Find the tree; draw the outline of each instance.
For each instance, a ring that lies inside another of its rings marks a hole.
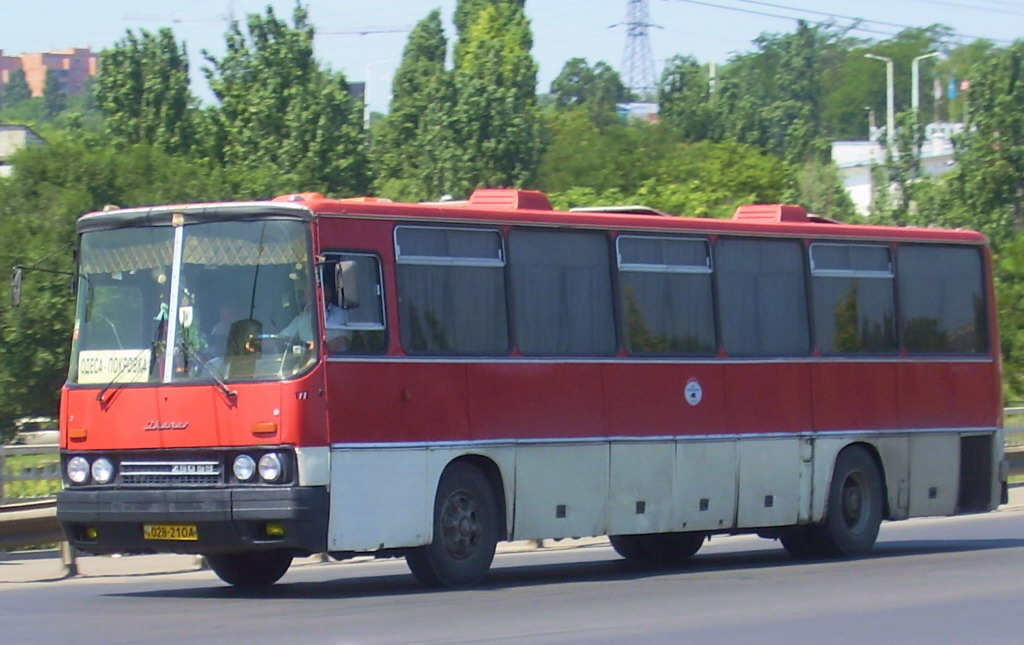
[[[915,189],[918,202],[913,221],[918,224],[973,228],[986,234],[995,246],[999,247],[1017,237],[1024,228],[1024,79],[1024,40],[1006,49],[994,53],[970,69],[971,82],[968,97],[971,115],[969,127],[955,138],[955,169],[934,185],[926,184]]]
[[[246,40],[238,22],[233,22],[226,36],[226,54],[218,59],[204,50],[203,55],[210,66],[203,70],[221,106],[209,111],[205,132],[207,153],[227,165],[249,171],[263,169],[277,178],[264,188],[269,192],[308,190],[346,194],[364,193],[369,184],[361,104],[351,97],[344,74],[321,67],[313,57],[313,27],[308,21],[308,12],[302,5],[295,5],[292,28],[276,17],[271,6],[262,14],[249,15],[247,25],[250,41]]]
[[[461,0],[456,11],[456,25],[462,24],[456,49],[454,76],[455,105],[450,122],[452,128],[451,147],[444,157],[452,166],[452,180],[447,192],[464,195],[480,186],[524,186],[532,183],[541,157],[539,108],[536,99],[536,80],[537,66],[530,53],[533,38],[520,0]]]
[[[390,198],[414,201],[440,197],[444,181],[440,172],[446,166],[437,163],[432,153],[442,140],[432,137],[432,127],[443,127],[444,115],[451,111],[453,100],[452,80],[445,68],[447,46],[439,11],[435,10],[419,23],[411,33],[392,83],[391,111],[373,130],[371,154],[377,192]]]
[[[667,125],[676,130],[683,141],[720,140],[722,129],[721,119],[723,115],[719,102],[715,100],[711,92],[709,76],[704,67],[694,57],[677,55],[670,59],[663,71],[658,90],[659,113],[661,118]]]
[[[32,98],[30,89],[23,69],[19,68],[11,72],[8,83],[4,84],[3,91],[2,104],[6,107],[15,106]]]
[[[46,72],[44,91],[43,93],[44,113],[45,117],[49,120],[53,119],[65,109],[67,101],[67,97],[63,88],[63,84],[57,72],[51,69]]]
[[[596,124],[606,124],[616,117],[616,104],[630,100],[631,96],[618,73],[605,62],[600,61],[592,67],[583,58],[573,58],[566,62],[559,76],[555,78],[550,87],[550,92],[557,106],[561,107],[574,106],[584,106]]]
[[[185,45],[176,43],[172,30],[165,28],[154,34],[143,30],[137,35],[130,31],[112,48],[101,52],[96,91],[97,102],[104,115],[107,130],[113,137],[126,143],[149,143],[170,153],[189,153],[196,147],[196,119],[197,101],[190,89],[188,57]]]

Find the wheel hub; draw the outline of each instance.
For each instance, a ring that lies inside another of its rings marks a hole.
[[[477,546],[477,539],[481,530],[477,517],[476,501],[464,492],[459,492],[452,495],[445,504],[442,514],[442,530],[445,547],[451,556],[458,559],[464,559],[471,557]]]

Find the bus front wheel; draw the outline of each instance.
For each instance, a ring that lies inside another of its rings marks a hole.
[[[435,498],[433,518],[433,538],[430,544],[413,549],[406,556],[407,564],[415,577],[426,586],[456,588],[473,586],[485,576],[493,560],[499,532],[497,497],[487,479],[479,469],[469,463],[459,462],[448,466],[441,478]]]
[[[293,556],[290,552],[282,550],[265,550],[227,554],[213,554],[205,556],[206,561],[218,577],[225,582],[238,587],[251,588],[267,587],[274,584],[283,576],[290,566]]]

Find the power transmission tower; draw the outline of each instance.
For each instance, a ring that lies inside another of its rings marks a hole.
[[[623,60],[623,68],[627,87],[640,98],[650,96],[656,88],[656,77],[653,53],[648,32],[649,28],[658,26],[649,22],[647,0],[628,0],[627,16],[623,24],[627,27],[627,37]]]

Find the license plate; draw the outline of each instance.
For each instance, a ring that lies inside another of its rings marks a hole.
[[[143,524],[144,535],[144,539],[151,540],[165,540],[194,541],[198,541],[198,534],[196,525],[188,524]]]

